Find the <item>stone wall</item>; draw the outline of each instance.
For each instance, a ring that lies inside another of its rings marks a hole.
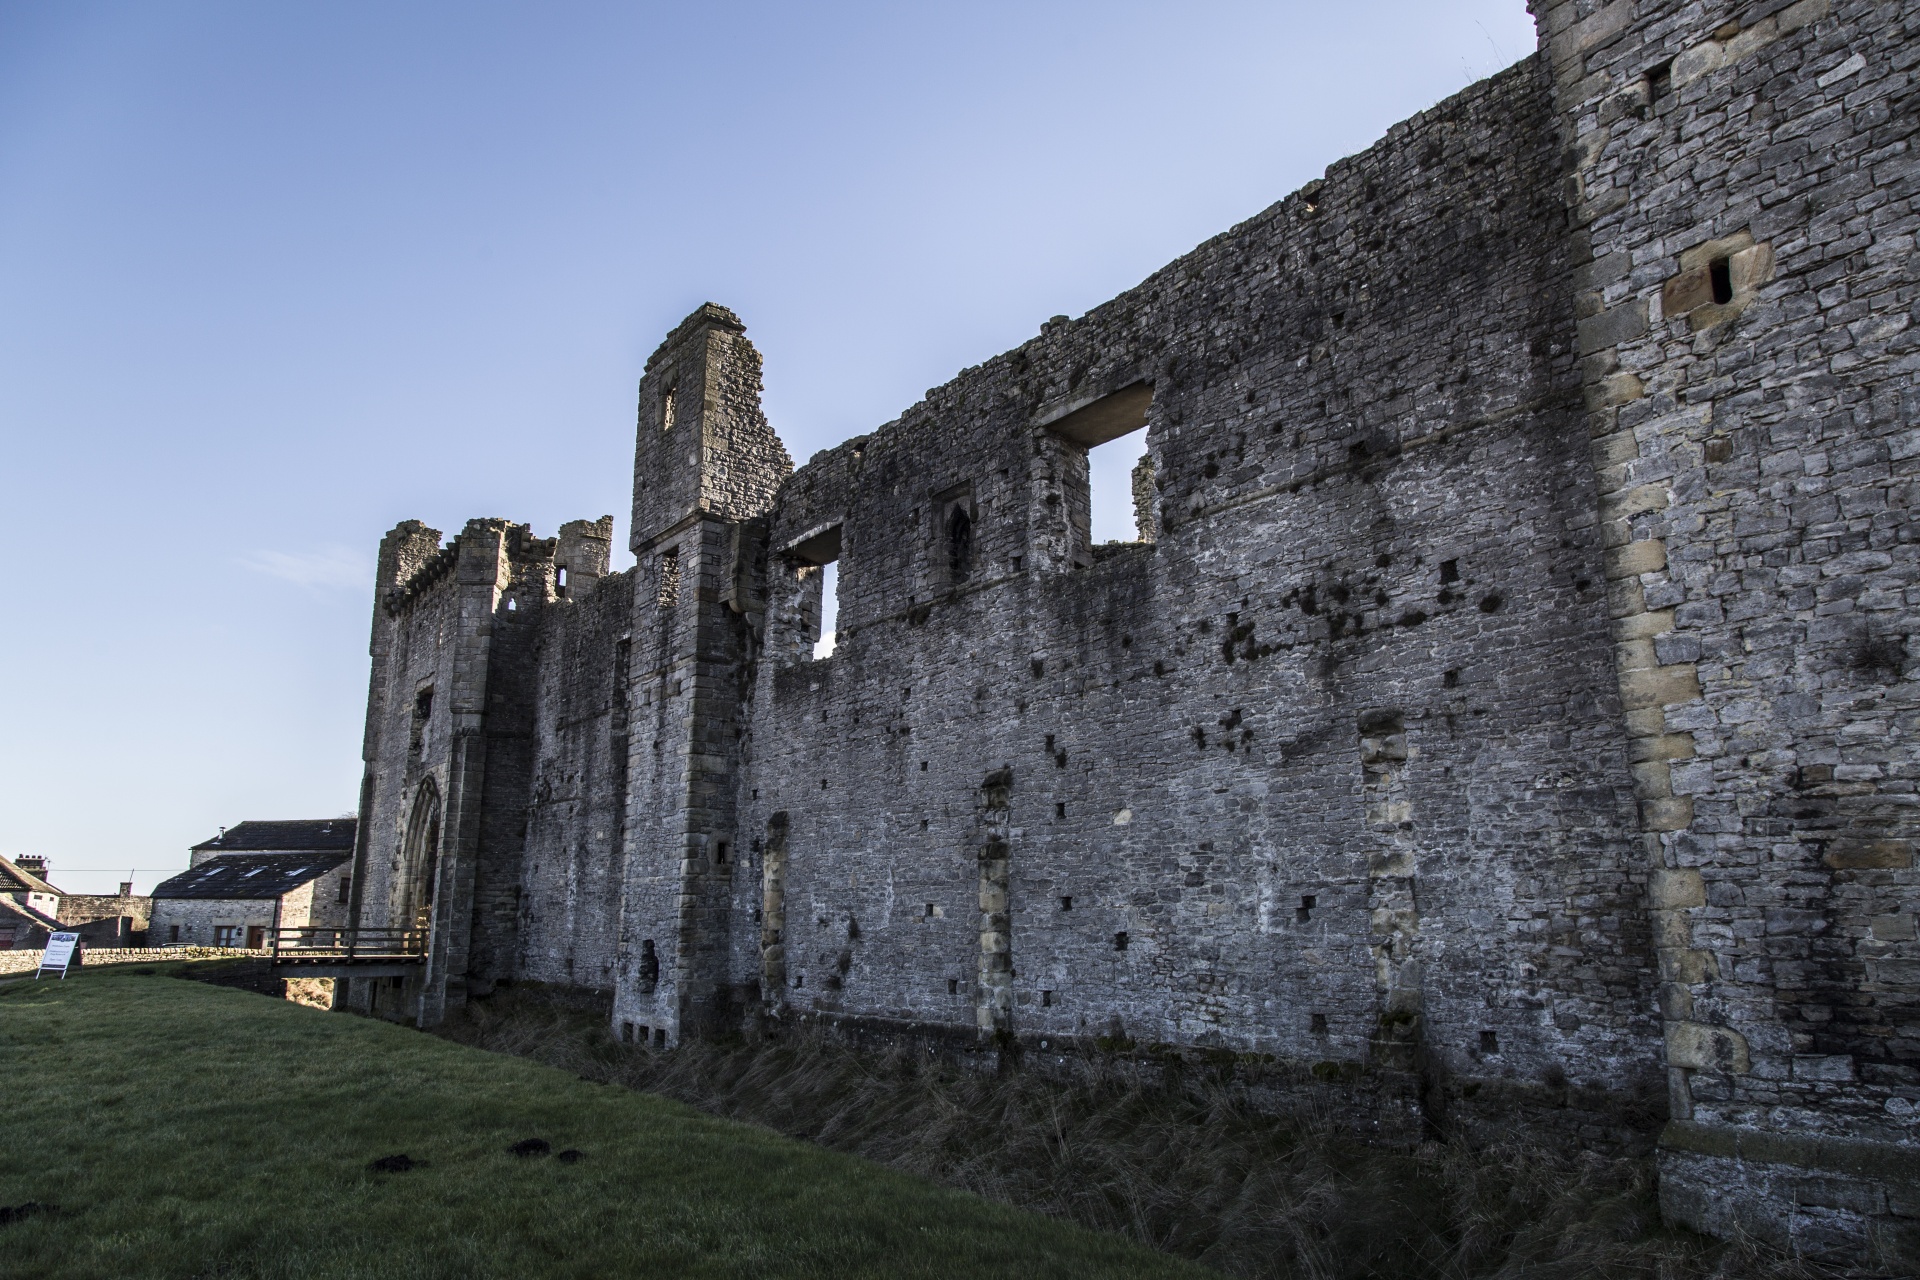
[[[1913,306],[1916,298],[1913,7],[1832,0],[1550,5],[1541,16],[1578,176],[1572,194],[1584,376],[1599,485],[1617,658],[1647,843],[1674,1121],[1666,1136],[1661,1196],[1670,1215],[1713,1231],[1739,1228],[1816,1251],[1872,1235],[1886,1248],[1920,1252],[1920,1216],[1894,1187],[1920,1185],[1920,949],[1916,949],[1914,687],[1908,643],[1920,566],[1909,510],[1920,447]]]
[[[1908,506],[1920,401],[1913,379],[1912,48],[1903,9],[1859,0],[1542,0],[1542,53],[1390,130],[1385,140],[1118,297],[958,376],[897,418],[793,470],[759,408],[760,359],[731,311],[702,306],[650,358],[639,388],[631,572],[605,577],[605,522],[565,525],[556,544],[502,520],[474,521],[451,543],[409,521],[381,547],[355,912],[362,925],[431,924],[428,972],[401,990],[356,983],[355,1004],[430,1022],[465,992],[517,977],[610,991],[615,1026],[658,1043],[750,1020],[824,1019],[866,1036],[969,1046],[974,1056],[1063,1039],[1289,1060],[1304,1075],[1363,1081],[1385,1132],[1546,1125],[1596,1147],[1634,1143],[1664,1119],[1662,1203],[1676,1220],[1841,1254],[1912,1253],[1920,1081],[1908,598],[1916,589]],[[1087,448],[1144,426],[1149,452],[1132,483],[1141,541],[1091,546]],[[839,570],[838,647],[815,661],[825,564]]]
[[[109,949],[86,949],[81,967],[138,963],[147,964],[165,961],[269,956],[269,951],[208,947],[179,946],[165,947]],[[34,973],[39,968],[44,950],[0,950],[0,974]]]

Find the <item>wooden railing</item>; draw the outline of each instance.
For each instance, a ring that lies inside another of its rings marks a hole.
[[[427,932],[419,929],[370,929],[339,927],[280,928],[273,936],[272,951],[274,962],[283,964],[318,963],[334,964],[347,963],[387,964],[423,960],[426,948]]]

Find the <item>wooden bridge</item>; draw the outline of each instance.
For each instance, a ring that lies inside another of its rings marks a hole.
[[[274,974],[287,977],[376,977],[413,975],[424,965],[428,934],[421,929],[372,929],[337,927],[282,928],[274,933],[271,946]]]

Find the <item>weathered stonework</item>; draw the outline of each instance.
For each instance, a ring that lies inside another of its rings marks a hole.
[[[898,419],[793,468],[759,408],[760,361],[731,312],[702,307],[650,358],[640,388],[630,572],[607,575],[608,522],[570,524],[551,542],[501,520],[474,521],[451,543],[410,522],[381,546],[354,911],[364,926],[431,925],[424,978],[352,992],[357,1005],[431,1021],[464,995],[516,977],[610,990],[619,1033],[660,1043],[745,1021],[826,1018],[873,1033],[1001,1046],[1066,1038],[1266,1054],[1363,1081],[1413,1126],[1540,1124],[1604,1145],[1663,1112],[1663,1203],[1677,1220],[1833,1252],[1913,1253],[1920,1088],[1913,683],[1905,644],[1920,571],[1907,509],[1920,439],[1911,315],[1914,304],[1911,7],[1848,1],[1542,3],[1542,53],[1391,130],[1379,144],[1115,299],[937,387]],[[1086,449],[1144,424],[1149,450],[1132,483],[1141,541],[1092,546]],[[822,565],[839,564],[837,647],[817,660]]]

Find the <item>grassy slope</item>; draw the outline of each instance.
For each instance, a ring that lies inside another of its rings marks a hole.
[[[1207,1274],[1122,1242],[673,1103],[369,1020],[325,1014],[251,994],[123,970],[0,987],[0,1150],[0,1205],[51,1201],[60,1212],[0,1226],[0,1275],[47,1277],[250,1277],[733,1276],[1130,1276]],[[587,1153],[577,1164],[505,1155],[505,1147],[530,1136]],[[370,1159],[403,1151],[426,1165],[398,1176],[368,1173]]]

